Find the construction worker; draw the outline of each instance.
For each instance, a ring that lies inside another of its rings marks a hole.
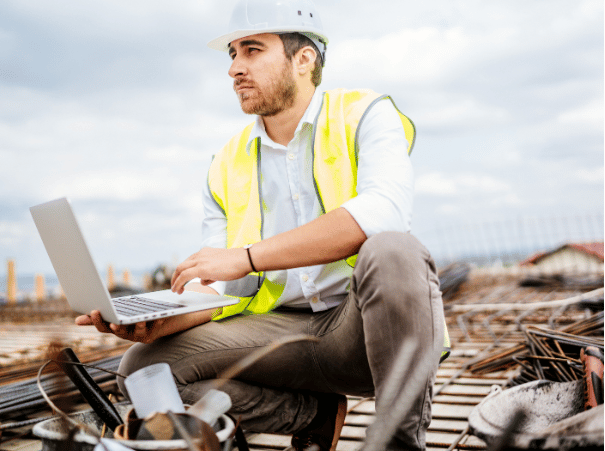
[[[233,399],[231,412],[250,431],[292,434],[292,449],[334,450],[346,415],[346,395],[376,396],[378,410],[389,402],[383,394],[401,349],[408,349],[411,366],[419,368],[401,395],[411,404],[388,443],[388,449],[424,449],[431,408],[432,388],[444,339],[444,315],[435,266],[427,250],[410,234],[413,176],[408,154],[415,138],[412,122],[398,111],[390,98],[367,90],[318,91],[328,42],[317,11],[310,0],[240,0],[235,7],[228,32],[208,43],[211,48],[227,52],[233,61],[228,71],[243,112],[257,116],[254,122],[234,136],[212,161],[204,194],[203,248],[178,266],[172,279],[172,290],[181,293],[186,289],[238,296],[240,303],[214,311],[198,312],[129,327],[104,324],[97,312],[77,320],[79,324],[94,324],[99,330],[140,342],[129,348],[120,365],[120,374],[129,374],[142,367],[159,362],[169,363],[183,401],[192,405],[219,374],[255,350],[286,336],[303,335],[316,339],[296,342],[279,348],[221,387]],[[378,424],[368,428],[368,438],[381,432]]]

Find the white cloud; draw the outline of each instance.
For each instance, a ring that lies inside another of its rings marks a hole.
[[[160,168],[155,168],[152,172],[140,171],[129,171],[127,167],[114,170],[96,170],[74,175],[70,178],[57,181],[47,194],[51,197],[60,197],[70,192],[70,197],[76,199],[115,199],[119,201],[131,201],[148,197],[165,199],[171,197],[178,192],[181,184],[178,176]]]
[[[479,175],[472,174],[460,176],[459,183],[466,188],[478,190],[488,193],[504,192],[510,190],[510,184],[503,181],[487,175]]]
[[[442,204],[439,206],[437,208],[438,213],[450,216],[457,214],[461,212],[461,210],[460,205],[448,203],[450,204]]]
[[[12,51],[15,46],[15,42],[16,40],[14,34],[10,33],[8,30],[0,29],[0,55],[3,59],[8,58]],[[10,78],[10,74],[4,73],[0,68],[0,75],[5,77]]]
[[[31,267],[46,256],[42,249],[32,250],[37,237],[26,207],[54,196],[69,195],[81,206],[87,228],[103,239],[98,249],[100,265],[123,254],[132,268],[145,266],[177,251],[184,258],[199,239],[201,212],[201,192],[210,158],[236,132],[253,119],[241,113],[227,74],[228,56],[206,49],[205,42],[224,31],[234,1],[150,0],[87,2],[72,0],[0,1],[0,54],[5,65],[0,69],[0,159],[4,171],[0,191],[0,255],[20,253],[20,264]],[[568,0],[448,1],[404,3],[387,0],[343,2],[328,0],[319,5],[330,39],[323,87],[361,87],[391,94],[399,106],[417,125],[418,137],[412,160],[416,170],[417,211],[425,224],[437,224],[442,217],[481,217],[484,212],[513,215],[546,207],[567,211],[571,208],[602,209],[603,189],[603,1],[577,0],[570,9]]]
[[[440,132],[448,131],[452,129],[463,127],[466,131],[483,127],[497,125],[499,124],[504,125],[511,118],[509,113],[505,109],[490,105],[482,104],[471,98],[457,98],[452,100],[447,99],[436,109],[427,109],[420,111],[415,118],[418,123],[422,123],[424,127],[429,127],[434,130],[440,130]]]
[[[594,100],[586,104],[578,106],[562,112],[557,116],[557,121],[562,125],[578,128],[583,131],[587,129],[591,129],[602,132],[603,128],[604,112],[604,108],[602,99],[599,100],[595,99]]]
[[[464,54],[470,43],[463,30],[459,28],[440,30],[434,28],[425,27],[417,29],[403,29],[375,39],[351,39],[335,44],[330,50],[329,71],[340,79],[350,79],[369,78],[368,74],[379,75],[382,80],[393,83],[433,84],[442,80],[456,65],[460,55]]]
[[[573,174],[577,181],[581,183],[586,183],[593,184],[600,183],[602,186],[604,179],[604,167],[591,168],[593,169],[584,168],[576,170]]]
[[[199,152],[198,150],[177,145],[173,145],[165,147],[148,149],[146,153],[145,158],[152,160],[170,163],[178,162],[183,163],[201,161],[205,161],[205,155]]]
[[[456,195],[458,188],[457,183],[443,174],[438,172],[433,172],[421,175],[416,178],[415,183],[415,192],[418,194],[423,194],[445,196],[452,196]]]
[[[12,242],[21,240],[26,234],[23,228],[21,223],[14,221],[10,221],[0,220],[0,244],[6,246],[12,243]]]
[[[492,195],[498,193],[506,193],[510,192],[511,188],[510,184],[489,175],[466,174],[460,173],[450,175],[440,172],[432,172],[418,176],[415,185],[415,190],[417,194],[424,194],[448,197],[458,196],[470,192],[475,193],[479,196],[484,195]]]
[[[506,192],[505,194],[493,196],[488,202],[490,206],[495,208],[510,207],[517,207],[526,204],[519,196],[516,192]]]
[[[147,37],[170,28],[181,22],[181,26],[189,19],[196,17],[202,18],[212,14],[217,8],[215,2],[202,2],[194,0],[180,0],[176,2],[167,3],[162,1],[138,0],[132,0],[125,2],[118,0],[106,0],[101,3],[82,2],[71,0],[60,0],[50,3],[43,0],[36,0],[24,2],[7,0],[11,9],[17,14],[39,22],[50,28],[63,28],[65,32],[84,37],[108,38],[117,40],[126,38],[130,40]]]

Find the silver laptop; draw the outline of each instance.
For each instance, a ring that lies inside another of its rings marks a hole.
[[[77,312],[87,314],[94,310],[99,310],[104,320],[117,324],[129,324],[177,315],[195,311],[221,307],[238,303],[238,298],[188,291],[180,295],[167,290],[111,299],[107,290],[95,265],[70,204],[66,197],[31,207],[30,211],[70,307]]]

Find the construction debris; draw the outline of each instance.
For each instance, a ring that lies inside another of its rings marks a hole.
[[[452,354],[438,369],[432,409],[433,420],[426,435],[428,449],[485,449],[488,445],[477,436],[471,435],[467,420],[473,408],[489,394],[491,386],[508,387],[514,378],[522,374],[524,367],[510,358],[506,364],[480,371],[468,371],[488,359],[521,345],[527,347],[530,339],[538,341],[552,352],[561,354],[553,340],[552,335],[575,368],[565,368],[563,373],[580,379],[582,366],[581,356],[572,357],[573,350],[578,351],[593,339],[601,339],[596,348],[602,350],[602,319],[594,316],[595,311],[602,312],[603,292],[586,293],[585,289],[572,288],[568,285],[520,286],[520,280],[527,275],[507,268],[492,269],[472,268],[467,274],[464,264],[439,274],[446,292],[446,318],[452,341]],[[5,431],[0,450],[15,450],[22,439],[16,439],[18,431],[25,431],[24,438],[36,443],[31,434],[31,425],[40,422],[40,416],[51,414],[39,404],[35,408],[8,406],[12,411],[2,417],[2,404],[5,400],[4,394],[16,384],[15,377],[30,377],[33,367],[38,368],[41,362],[29,363],[29,369],[21,371],[22,363],[4,369],[5,383],[13,382],[0,387],[0,431]],[[366,439],[366,427],[377,418],[374,399],[348,397],[349,409],[337,451],[360,449]],[[248,434],[246,438],[251,450],[260,451],[282,449],[289,445],[290,437],[273,434]],[[539,359],[543,371],[556,373],[551,362],[561,365],[567,363],[554,359],[566,359],[555,354],[547,360],[539,358],[541,350],[526,349],[520,361],[532,368]],[[74,348],[83,362],[96,360],[100,357],[88,346]],[[99,383],[103,390],[118,395],[113,376],[105,375],[108,379]],[[114,363],[96,362],[95,366],[116,370],[119,359],[116,355]],[[500,445],[507,446],[509,437],[502,437],[500,442],[489,445],[490,450]],[[10,428],[10,423],[22,425],[21,429]],[[527,418],[520,416],[517,424],[522,424]],[[127,344],[120,350],[116,348],[116,354],[122,354]],[[100,339],[108,334],[92,334]],[[74,397],[77,391],[72,385],[71,392]],[[104,344],[104,356],[109,351]],[[68,344],[74,342],[70,334]],[[578,329],[568,329],[575,324]],[[513,425],[511,432],[519,428]],[[88,331],[80,329],[83,335]]]
[[[603,449],[603,406],[589,414],[584,413],[583,396],[583,381],[561,382],[536,381],[506,390],[497,389],[474,408],[469,417],[470,431],[490,444],[497,442],[503,435],[507,434],[508,448],[521,449],[568,450],[575,449]],[[514,427],[509,427],[512,419],[520,413],[522,418]]]
[[[592,290],[603,286],[604,280],[602,275],[596,275],[584,276],[560,274],[540,274],[526,277],[526,278],[520,281],[520,286],[531,287],[552,287],[569,289],[588,290]]]
[[[470,367],[471,371],[478,374],[483,374],[519,365],[521,369],[519,375],[512,379],[510,385],[517,385],[536,380],[544,380],[566,382],[581,379],[585,376],[580,354],[583,348],[594,346],[603,350],[603,311],[587,319],[579,321],[560,330],[553,330],[541,327],[531,326],[525,326],[520,329],[525,337],[525,342],[509,348],[503,351],[496,351]]]
[[[454,296],[457,290],[467,279],[471,270],[471,266],[467,263],[454,263],[442,269],[439,272],[440,289],[444,300],[449,299]]]
[[[39,412],[41,407],[45,407],[46,403],[37,386],[36,378],[35,377],[13,384],[2,386],[1,390],[2,394],[0,398],[0,428],[8,429],[11,423],[20,421],[24,417],[31,413]],[[72,396],[79,397],[80,393],[70,381],[65,385],[65,376],[57,372],[41,376],[41,381],[44,391],[50,396],[56,395],[60,393],[67,397]],[[91,368],[89,372],[92,379],[106,391],[115,386],[115,375],[99,369]],[[95,367],[105,368],[105,370],[116,371],[121,357],[117,356],[103,359],[92,363]]]

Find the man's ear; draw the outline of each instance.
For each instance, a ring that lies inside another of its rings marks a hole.
[[[298,51],[294,56],[294,60],[296,64],[296,69],[299,75],[303,76],[307,73],[311,73],[315,66],[315,62],[317,57],[315,50],[310,46],[306,46],[298,50]]]

